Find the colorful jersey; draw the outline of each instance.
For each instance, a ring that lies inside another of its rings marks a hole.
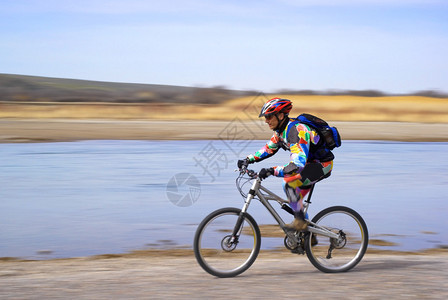
[[[278,166],[274,167],[275,172],[274,176],[283,177],[289,174],[296,173],[300,173],[308,161],[331,161],[334,157],[330,151],[326,151],[322,156],[322,149],[317,149],[317,146],[320,140],[319,134],[308,126],[299,122],[295,119],[290,119],[283,132],[274,131],[274,134],[265,146],[254,154],[247,157],[250,162],[257,162],[265,159],[273,155],[281,148],[282,148],[291,152],[290,157],[291,161],[287,164],[283,166]],[[318,150],[319,154],[318,156],[316,152],[316,149]]]

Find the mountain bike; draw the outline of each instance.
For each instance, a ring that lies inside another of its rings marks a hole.
[[[311,202],[311,198],[316,183],[309,186],[310,190],[306,199],[303,203],[305,218],[308,225],[305,231],[291,231],[269,201],[275,201],[288,213],[293,214],[288,201],[278,196],[263,186],[262,181],[255,171],[244,168],[240,170],[236,182],[237,189],[246,201],[242,209],[230,207],[219,209],[209,214],[199,225],[195,234],[193,248],[198,263],[209,274],[219,277],[234,277],[246,271],[255,261],[260,251],[261,243],[260,227],[255,220],[247,211],[253,199],[258,199],[271,214],[285,234],[284,246],[294,254],[306,254],[310,262],[320,271],[330,273],[345,272],[356,266],[362,259],[367,249],[368,243],[368,229],[362,217],[353,209],[343,206],[332,206],[321,211],[310,221],[307,212]],[[252,186],[247,193],[243,192],[243,187],[252,181]]]

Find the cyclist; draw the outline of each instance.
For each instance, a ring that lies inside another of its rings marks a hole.
[[[289,118],[289,113],[292,108],[292,103],[289,99],[274,98],[267,101],[262,108],[259,117],[265,117],[265,121],[274,132],[271,138],[263,148],[253,154],[249,155],[245,158],[238,161],[238,167],[241,168],[255,162],[261,161],[273,155],[281,148],[290,151],[290,162],[283,166],[276,166],[269,168],[262,168],[259,173],[259,178],[264,179],[271,175],[284,178],[283,188],[288,198],[295,217],[291,224],[287,224],[287,228],[298,231],[307,229],[307,225],[303,211],[303,199],[309,191],[311,184],[329,176],[332,170],[334,156],[332,152],[319,144],[321,138],[315,130],[295,119]]]

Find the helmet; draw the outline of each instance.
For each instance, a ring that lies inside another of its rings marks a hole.
[[[260,112],[259,117],[274,115],[274,114],[281,113],[287,114],[291,111],[292,107],[292,103],[291,101],[287,99],[277,98],[272,98],[265,103]]]

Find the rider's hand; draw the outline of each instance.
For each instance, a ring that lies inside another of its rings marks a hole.
[[[246,159],[238,160],[237,165],[239,169],[242,169],[243,167],[246,168],[247,168],[247,167],[250,163],[250,162],[248,158],[244,158]]]
[[[274,169],[272,168],[262,168],[259,172],[258,174],[259,178],[263,180],[264,179],[268,177],[269,176],[274,174]]]

